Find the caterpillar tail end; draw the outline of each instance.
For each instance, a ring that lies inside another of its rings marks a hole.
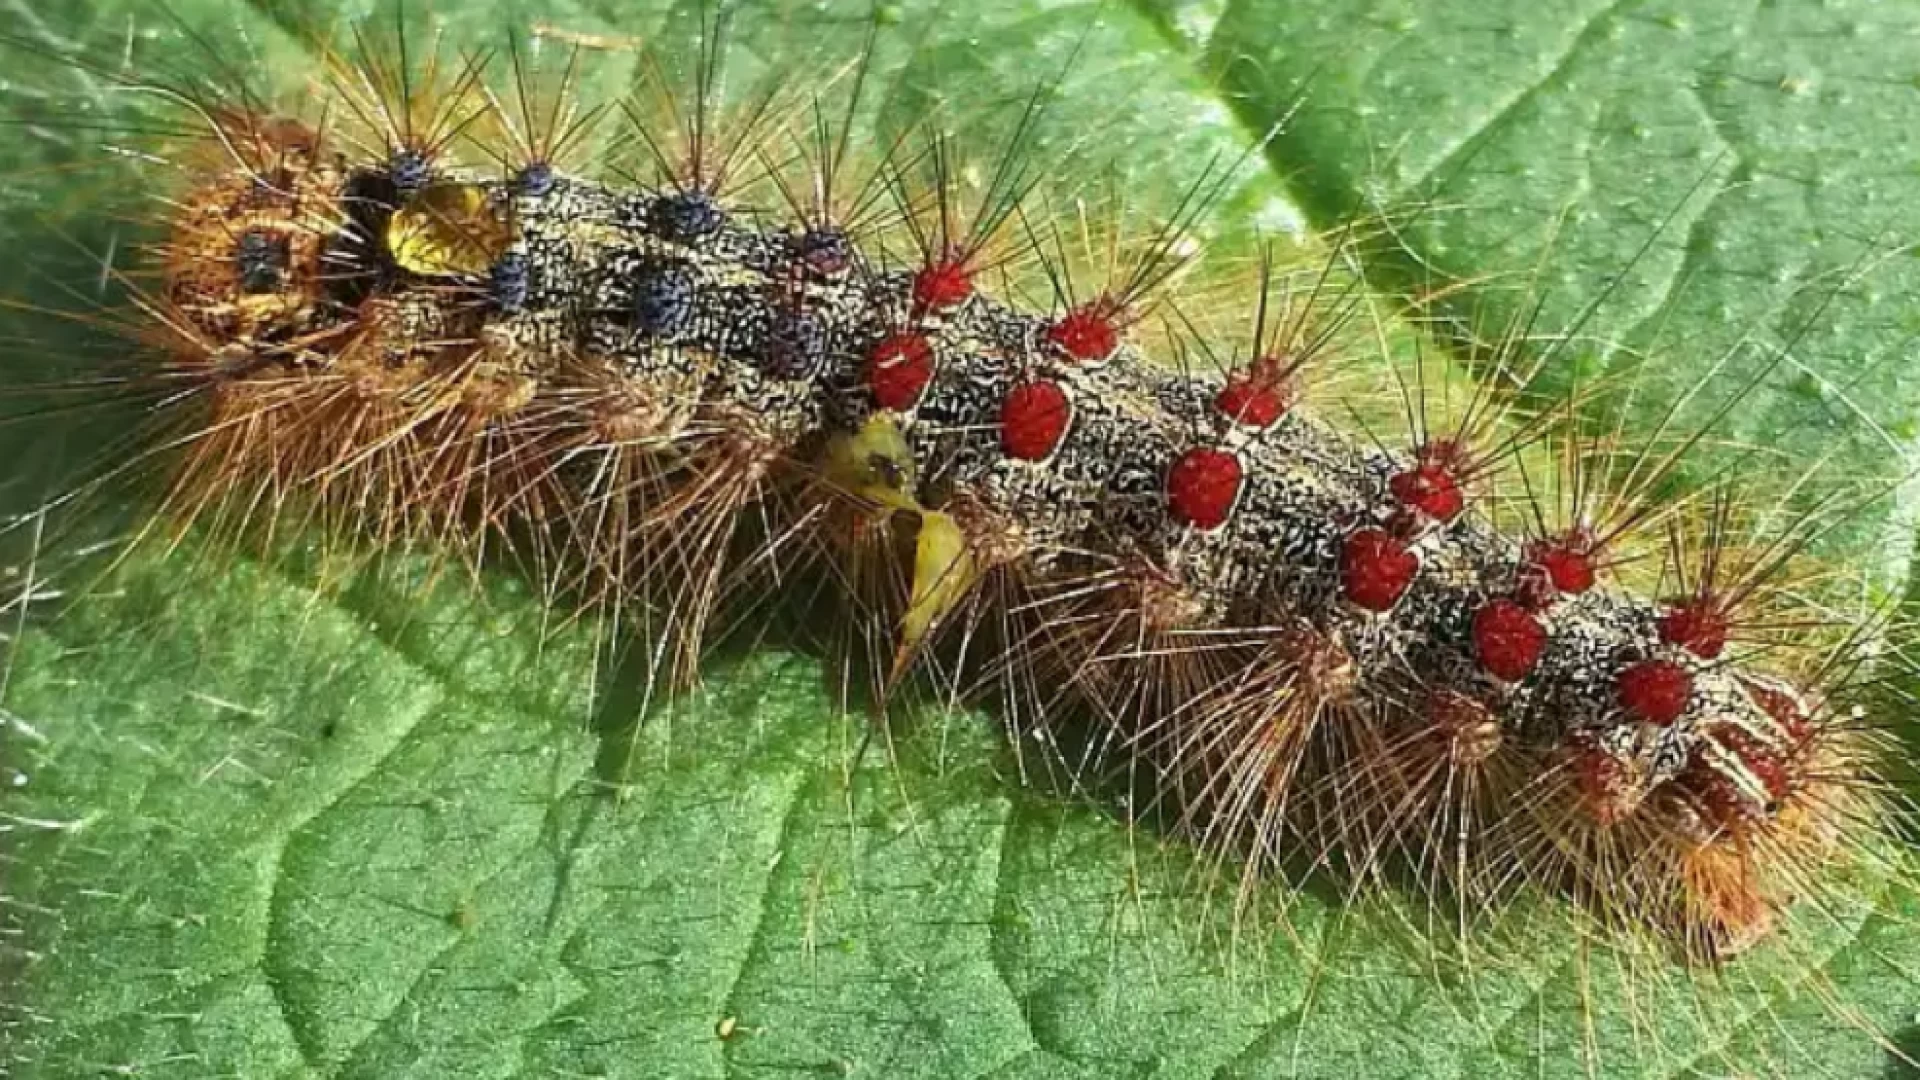
[[[1680,871],[1683,894],[1681,916],[1683,937],[1694,957],[1708,961],[1724,960],[1745,952],[1770,936],[1775,931],[1782,899],[1768,894],[1746,855],[1728,843],[1701,845],[1683,856]]]

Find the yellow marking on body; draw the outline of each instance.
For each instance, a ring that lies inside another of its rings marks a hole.
[[[893,419],[886,414],[876,413],[870,417],[857,432],[835,434],[828,442],[825,455],[825,477],[836,487],[888,510],[902,510],[919,513],[922,509],[912,493],[918,476],[911,448]]]
[[[968,536],[952,515],[923,508],[913,493],[918,473],[911,449],[893,416],[878,412],[868,418],[858,431],[838,433],[828,441],[823,469],[828,482],[876,506],[877,517],[884,518],[899,510],[917,515],[918,525],[911,591],[908,606],[902,618],[894,668],[898,678],[930,634],[970,591],[978,576]]]
[[[510,228],[491,204],[486,188],[476,184],[452,183],[430,186],[392,214],[386,232],[387,247],[396,264],[411,273],[427,276],[475,276],[487,273],[510,241]]]

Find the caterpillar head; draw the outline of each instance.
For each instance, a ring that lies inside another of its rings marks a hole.
[[[219,116],[219,149],[188,165],[197,178],[183,197],[164,251],[165,300],[199,339],[195,345],[209,353],[235,346],[275,346],[297,338],[311,323],[324,295],[324,268],[330,239],[339,231],[344,172],[329,157],[318,134],[295,122],[248,116]]]

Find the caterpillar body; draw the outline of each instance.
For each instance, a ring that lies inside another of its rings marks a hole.
[[[675,500],[713,500],[713,514],[744,513],[780,464],[823,459],[830,488],[931,515],[934,556],[917,567],[917,636],[966,603],[982,573],[1017,580],[1023,621],[1013,638],[1119,727],[1113,734],[1201,801],[1251,801],[1226,811],[1270,831],[1280,808],[1318,780],[1296,759],[1319,742],[1328,776],[1361,768],[1340,754],[1428,754],[1437,739],[1456,766],[1512,775],[1515,790],[1483,792],[1571,829],[1576,852],[1521,871],[1543,881],[1580,871],[1579,834],[1633,836],[1651,862],[1643,904],[1703,939],[1744,944],[1766,929],[1778,854],[1818,842],[1840,822],[1821,776],[1853,751],[1811,692],[1722,657],[1730,618],[1713,592],[1675,602],[1640,599],[1598,583],[1591,522],[1529,542],[1506,538],[1467,506],[1477,449],[1437,436],[1407,454],[1366,448],[1292,405],[1297,357],[1265,354],[1218,378],[1153,365],[1125,340],[1128,298],[1104,294],[1051,314],[1023,311],[974,288],[968,251],[939,249],[923,265],[893,270],[832,227],[746,222],[700,185],[625,191],[532,162],[507,179],[464,178],[404,144],[383,160],[326,162],[319,135],[267,138],[290,181],[263,180],[257,162],[188,190],[168,298],[201,331],[207,356],[244,358],[250,381],[377,379],[400,406],[397,431],[417,427],[408,398],[441,380],[504,379],[519,384],[461,407],[510,441],[532,425],[583,431],[591,443],[670,460],[660,488],[613,490],[621,522],[645,522]],[[1166,715],[1123,715],[1141,674],[1112,672],[1120,641],[1212,634],[1233,663],[1271,672],[1246,704],[1236,680],[1190,686]],[[1387,809],[1374,843],[1428,862],[1419,847],[1450,794],[1372,791],[1361,803]],[[1230,718],[1251,711],[1264,735],[1233,731]],[[1702,868],[1740,862],[1733,879]]]

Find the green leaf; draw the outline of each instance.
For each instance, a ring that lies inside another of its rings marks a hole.
[[[1093,808],[1026,786],[987,717],[922,710],[886,736],[836,710],[817,661],[769,648],[715,664],[703,691],[641,711],[586,626],[560,626],[523,581],[436,574],[410,561],[340,576],[310,555],[270,563],[189,547],[164,556],[149,546],[103,577],[45,575],[72,560],[52,546],[22,551],[0,721],[0,1071],[25,1077],[1069,1077],[1878,1075],[1898,1068],[1859,1026],[1911,1039],[1920,951],[1911,895],[1863,879],[1858,906],[1803,918],[1789,941],[1712,973],[1687,973],[1662,955],[1596,953],[1557,905],[1521,913],[1465,971],[1442,960],[1418,910],[1348,905],[1319,888],[1234,910],[1231,875]],[[1789,470],[1829,454],[1861,473],[1903,470],[1917,396],[1899,366],[1920,313],[1909,259],[1836,289],[1823,283],[1891,245],[1920,185],[1902,123],[1920,66],[1920,5],[1310,1],[1107,5],[999,0],[956,10],[904,6],[888,58],[910,65],[896,108],[910,117],[936,88],[960,117],[1069,70],[1045,133],[1053,149],[1100,144],[1143,207],[1163,205],[1216,154],[1238,155],[1287,115],[1260,169],[1213,215],[1223,245],[1297,221],[1327,228],[1357,207],[1392,211],[1413,224],[1373,268],[1383,282],[1420,285],[1429,265],[1470,279],[1545,263],[1555,320],[1603,297],[1589,332],[1651,351],[1649,397],[1743,386],[1758,353],[1706,365],[1748,329],[1792,354],[1731,419],[1728,439],[1774,446]],[[22,123],[0,137],[10,174],[0,235],[48,254],[7,292],[70,307],[85,301],[47,283],[90,282],[116,231],[103,187],[61,183],[109,137]],[[188,25],[285,71],[301,61],[296,29],[336,20],[333,5],[179,1],[180,25],[134,0],[0,14],[9,35],[192,69]],[[433,14],[454,42],[491,41],[504,23],[555,25],[607,41],[652,32],[657,4],[461,4]],[[796,40],[857,43],[859,4],[742,21],[743,50],[772,64]],[[16,505],[57,457],[7,432]],[[54,92],[113,107],[99,84],[27,56],[21,64]],[[1461,309],[1499,323],[1519,300],[1494,284],[1470,290]],[[15,317],[36,358],[84,336]],[[1622,347],[1591,357],[1608,370],[1638,355]]]
[[[1312,0],[1245,0],[1230,4],[1199,46],[1229,99],[1256,124],[1305,99],[1275,147],[1316,219],[1363,202],[1413,219],[1401,272],[1416,279],[1415,265],[1470,279],[1523,270],[1548,293],[1543,327],[1582,325],[1601,354],[1596,364],[1563,363],[1543,381],[1563,391],[1572,377],[1631,379],[1649,416],[1692,393],[1676,429],[1691,430],[1748,386],[1758,384],[1718,426],[1700,458],[1722,468],[1731,455],[1742,472],[1790,473],[1820,461],[1832,475],[1906,480],[1919,399],[1910,365],[1920,270],[1908,247],[1920,181],[1912,146],[1896,133],[1918,95],[1920,7],[1911,3],[1573,0],[1515,3]],[[1485,288],[1470,297],[1501,320],[1532,297]],[[1858,547],[1895,516],[1890,498],[1848,537]]]

